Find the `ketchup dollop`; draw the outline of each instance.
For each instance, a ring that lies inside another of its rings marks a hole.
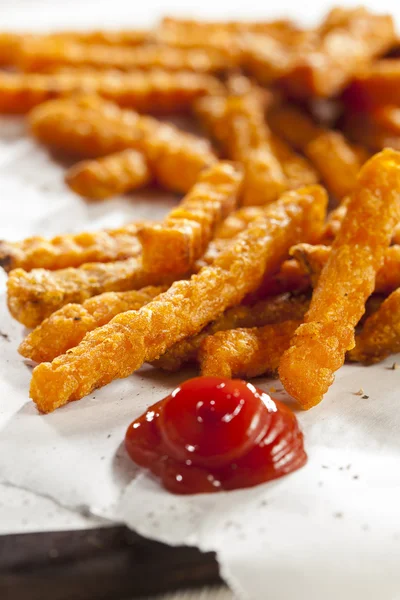
[[[146,413],[131,423],[126,431],[125,444],[129,455],[135,463],[148,469],[162,480],[163,485],[172,492],[182,494],[204,493],[250,487],[285,475],[303,466],[307,459],[303,444],[303,437],[296,418],[290,409],[251,384],[244,381],[213,377],[199,377],[187,381],[174,390],[169,396],[150,407]]]

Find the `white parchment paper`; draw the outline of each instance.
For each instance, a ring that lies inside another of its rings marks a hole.
[[[320,406],[298,416],[304,431],[309,462],[302,470],[275,482],[244,491],[192,497],[177,497],[165,492],[153,478],[137,469],[128,459],[121,443],[128,423],[193,372],[164,375],[148,367],[50,415],[40,417],[27,396],[32,367],[15,351],[26,331],[9,317],[5,303],[5,276],[0,274],[0,387],[0,515],[23,513],[26,501],[19,500],[23,492],[46,508],[30,513],[29,529],[46,529],[46,514],[55,529],[68,527],[70,515],[74,515],[71,527],[108,521],[124,522],[144,535],[174,544],[194,544],[205,550],[217,550],[223,576],[238,596],[260,600],[337,600],[400,600],[400,401],[399,397],[400,371],[389,369],[396,357],[374,367],[345,366],[338,374],[336,382]],[[66,166],[26,137],[22,119],[0,119],[0,238],[17,239],[34,234],[51,235],[67,231],[117,226],[129,220],[161,216],[175,201],[169,196],[149,199],[145,194],[89,205],[65,189],[62,178]],[[58,27],[146,23],[160,15],[173,12],[190,13],[185,2],[150,1],[141,7],[119,0],[115,2],[78,3],[30,2],[5,2],[4,27],[20,29]],[[254,10],[237,2],[213,3],[207,0],[195,12],[207,17],[266,16],[266,7],[254,6]],[[328,7],[312,1],[303,5],[300,17],[313,18]],[[271,14],[298,13],[297,3],[287,0],[271,8]],[[279,383],[260,379],[257,384],[267,391],[271,385],[278,389],[277,397],[287,401]],[[370,2],[372,6],[394,12],[398,4]],[[59,509],[56,520],[51,509],[55,502]]]

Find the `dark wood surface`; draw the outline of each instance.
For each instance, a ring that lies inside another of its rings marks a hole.
[[[172,547],[146,539],[121,526],[88,530],[24,534],[0,536],[0,600],[121,600],[187,588],[215,584],[221,581],[214,553],[203,553],[193,547]]]

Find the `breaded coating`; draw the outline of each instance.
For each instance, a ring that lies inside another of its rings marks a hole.
[[[68,304],[53,313],[31,332],[20,345],[18,351],[23,356],[37,362],[50,361],[79,344],[86,334],[94,329],[107,323],[117,314],[130,310],[137,310],[149,302],[158,295],[167,289],[161,286],[155,287],[150,286],[137,291],[115,292],[107,292],[88,299],[81,304]]]
[[[301,265],[310,276],[313,287],[316,287],[319,278],[323,268],[326,264],[331,253],[331,248],[327,246],[321,245],[299,244],[290,249],[290,253]],[[385,250],[382,266],[377,270],[374,291],[379,294],[389,294],[400,286],[400,245],[393,245]]]
[[[189,110],[196,99],[209,93],[217,93],[221,91],[222,85],[216,78],[210,75],[190,72],[169,72],[160,70],[123,72],[113,70],[101,71],[68,69],[68,70],[51,74],[4,72],[0,73],[0,113],[17,114],[24,114],[39,104],[58,97],[65,97],[79,93],[96,94],[121,106],[147,113],[165,113]]]
[[[42,412],[49,412],[71,401],[83,397],[96,387],[101,387],[114,379],[128,376],[145,362],[154,360],[177,342],[190,335],[194,335],[228,308],[239,303],[246,294],[256,289],[265,273],[275,271],[295,241],[319,234],[326,209],[326,196],[321,188],[313,187],[286,194],[266,210],[264,215],[236,237],[225,251],[221,253],[212,265],[203,269],[187,281],[182,280],[174,283],[169,290],[139,310],[122,313],[113,318],[111,322],[87,334],[77,347],[58,357],[51,363],[40,363],[33,372],[30,390],[31,397]]]
[[[182,131],[170,124],[160,122],[148,116],[141,116],[132,111],[121,109],[113,103],[97,98],[93,100],[89,97],[88,103],[70,100],[55,100],[42,105],[33,110],[29,118],[32,134],[43,143],[62,150],[72,152],[84,157],[98,157],[129,148],[133,148],[143,152],[149,164],[150,169],[159,184],[170,190],[185,193],[192,187],[203,169],[217,160],[210,143],[206,140]]]
[[[269,143],[269,132],[264,117],[264,108],[261,96],[256,89],[251,89],[247,93],[238,95],[230,95],[226,97],[206,97],[196,103],[195,110],[206,128],[216,140],[224,153],[228,158],[242,162],[245,170],[245,177],[242,201],[242,205],[261,205],[275,200],[287,188],[285,175],[282,168]]]
[[[18,55],[18,65],[21,70],[27,72],[45,72],[61,66],[90,67],[101,69],[113,68],[125,71],[136,69],[164,69],[168,71],[192,71],[200,73],[211,73],[223,70],[234,64],[229,64],[226,54],[215,49],[210,48],[198,49],[177,48],[152,44],[135,46],[118,46],[87,44],[63,39],[51,38],[28,38],[20,45]]]
[[[151,173],[146,160],[142,153],[132,149],[128,149],[102,158],[79,162],[67,171],[65,178],[67,185],[76,193],[81,196],[95,200],[101,200],[136,189],[143,187],[151,181]]]
[[[400,217],[400,153],[388,149],[371,158],[360,171],[357,184],[350,198],[348,209],[340,230],[333,243],[329,258],[322,271],[312,297],[310,308],[305,317],[305,323],[299,327],[292,341],[290,349],[285,352],[281,360],[279,375],[285,388],[299,403],[304,408],[310,408],[320,402],[334,379],[334,372],[343,365],[346,352],[354,347],[354,329],[365,310],[365,302],[374,290],[376,274],[383,264],[385,251],[390,243],[393,229]]]
[[[356,337],[356,346],[348,353],[347,358],[352,361],[361,362],[365,364],[373,364],[381,361],[391,354],[400,352],[400,289],[397,289],[387,298],[383,302],[376,312],[369,316],[365,322],[361,331]]]
[[[172,209],[161,224],[149,224],[141,229],[138,234],[143,250],[143,266],[147,271],[157,273],[184,273],[190,270],[195,262],[205,251],[214,233],[216,226],[235,208],[243,179],[242,168],[232,163],[220,161],[201,173],[197,182],[176,208]]]
[[[73,303],[81,303],[91,297],[107,291],[125,291],[139,289],[148,285],[159,285],[173,280],[170,276],[150,273],[144,271],[140,256],[126,260],[107,263],[88,263],[76,268],[70,268],[53,271],[49,271],[45,269],[34,269],[28,273],[22,269],[16,269],[10,272],[7,284],[7,302],[9,310],[12,316],[27,327],[31,328],[35,327],[57,310],[66,304]]]
[[[328,97],[337,95],[360,69],[374,58],[384,54],[393,45],[395,38],[395,30],[393,20],[390,16],[373,14],[365,8],[335,8],[330,12],[320,28],[320,36],[319,41],[304,52],[299,52],[293,66],[290,71],[284,78],[284,82],[293,95],[302,98],[315,97]]]
[[[204,339],[199,350],[199,359],[202,376],[236,378],[253,378],[267,373],[274,375],[278,368],[281,356],[289,347],[291,338],[301,322],[292,320],[276,324],[270,324],[262,327],[233,329],[219,332]]]
[[[272,323],[280,323],[289,319],[301,320],[309,306],[309,298],[303,295],[293,296],[287,293],[265,299],[251,305],[241,305],[228,309],[217,319],[200,332],[177,343],[152,364],[167,371],[177,371],[185,364],[197,362],[199,349],[202,343],[208,336],[213,336],[216,332],[231,330],[241,327],[260,327]]]
[[[284,138],[289,143],[303,152],[310,160],[320,174],[322,180],[334,197],[340,200],[351,192],[355,185],[358,173],[362,165],[368,158],[368,153],[361,148],[353,148],[342,133],[316,126],[308,115],[293,105],[285,105],[277,107],[270,112],[269,119],[272,129]]]
[[[139,255],[141,251],[141,246],[137,236],[138,231],[146,222],[138,222],[126,225],[117,229],[109,230],[59,235],[53,238],[48,239],[38,236],[31,237],[19,242],[0,241],[0,264],[6,272],[19,268],[29,271],[36,268],[40,268],[52,270],[63,269],[67,267],[76,267],[89,262],[98,262],[105,263],[124,259]]]

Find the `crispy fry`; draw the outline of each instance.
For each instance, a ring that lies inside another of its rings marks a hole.
[[[349,197],[347,197],[342,200],[338,207],[337,207],[328,214],[328,216],[321,242],[322,243],[330,245],[335,238],[339,231],[343,220],[346,214],[349,201]]]
[[[266,21],[209,21],[177,18],[167,16],[162,19],[160,27],[160,32],[165,31],[176,37],[182,36],[193,37],[199,40],[209,34],[220,32],[249,32],[262,33],[266,35],[273,35],[279,38],[283,37],[289,39],[294,32],[298,31],[298,27],[291,21],[287,19],[283,19]]]
[[[54,100],[34,109],[30,115],[31,132],[43,143],[87,157],[97,157],[125,149],[132,148],[142,151],[149,163],[150,169],[160,184],[173,191],[187,192],[196,181],[200,172],[217,160],[208,141],[182,131],[170,124],[162,123],[148,116],[141,116],[131,111],[121,109],[116,105],[98,98],[90,99],[80,102],[69,100]]]
[[[236,237],[229,246],[210,267],[205,267],[188,281],[175,282],[168,291],[138,311],[129,311],[116,316],[110,323],[87,334],[79,345],[50,363],[42,363],[35,368],[31,381],[30,395],[41,411],[48,412],[65,404],[69,401],[83,397],[96,387],[100,387],[119,377],[126,377],[147,361],[153,361],[174,344],[188,336],[195,334],[229,307],[239,303],[246,294],[258,286],[265,272],[274,272],[295,240],[318,234],[326,207],[326,197],[321,187],[315,187],[288,193],[265,211],[265,215]]]
[[[205,98],[196,104],[195,109],[198,115],[206,127],[217,141],[228,158],[242,162],[245,170],[245,177],[242,201],[243,205],[258,205],[273,201],[287,188],[284,174],[281,166],[270,146],[268,129],[264,119],[264,107],[260,96],[255,90],[251,90],[241,95],[231,95],[226,97],[217,97]]]
[[[396,105],[400,104],[400,58],[384,59],[376,61],[362,69],[356,74],[351,83],[344,93],[344,99],[347,105],[356,111],[369,109],[381,105]]]
[[[142,153],[132,149],[128,149],[102,158],[80,162],[69,169],[65,177],[65,181],[72,190],[79,195],[91,199],[100,200],[136,189],[144,186],[151,181],[151,173],[146,160]]]
[[[103,263],[120,260],[139,255],[141,251],[141,246],[137,236],[138,231],[146,222],[130,223],[118,229],[110,230],[61,235],[48,239],[38,236],[27,238],[20,242],[12,242],[0,241],[0,264],[6,272],[19,268],[29,271],[35,268],[41,268],[53,270],[62,269],[68,267],[76,267],[89,262],[99,262]]]
[[[0,113],[19,114],[25,113],[40,104],[57,97],[65,97],[75,93],[97,94],[122,106],[137,110],[141,112],[160,113],[188,110],[196,99],[208,93],[218,93],[222,86],[216,78],[210,75],[190,72],[170,72],[159,70],[128,72],[112,71],[76,70],[70,69],[66,71],[52,74],[32,73],[16,73],[6,72],[0,73]]]
[[[280,323],[289,319],[296,319],[301,320],[309,306],[309,298],[305,296],[292,296],[286,293],[268,298],[251,305],[241,305],[228,309],[217,319],[199,333],[177,343],[157,360],[153,361],[152,365],[168,371],[177,371],[185,364],[197,362],[199,349],[203,341],[208,337],[220,331],[225,331],[243,327],[260,327],[272,323]]]
[[[312,284],[315,287],[322,271],[327,262],[331,252],[331,247],[320,245],[299,244],[290,249],[290,253],[302,266],[310,276]],[[400,286],[400,245],[393,245],[386,249],[384,255],[383,263],[376,275],[375,288],[375,292],[379,294],[389,294]]]
[[[245,302],[250,303],[256,300],[289,292],[295,294],[301,294],[310,290],[311,286],[310,278],[307,272],[301,264],[295,260],[285,260],[275,274],[265,277],[258,289],[254,292],[246,297]]]
[[[394,130],[394,127],[387,127],[374,118],[373,112],[349,111],[345,116],[343,124],[347,135],[351,139],[357,143],[362,144],[374,152],[379,151],[386,147],[392,148],[398,150],[400,149],[400,132]]]
[[[274,153],[281,165],[286,178],[286,181],[289,189],[296,189],[300,187],[313,184],[319,181],[319,176],[314,168],[307,159],[293,151],[292,148],[276,135],[272,135],[270,139],[271,146]]]
[[[18,350],[21,355],[37,362],[50,361],[79,344],[86,334],[94,329],[107,323],[117,314],[130,310],[137,310],[149,302],[158,295],[166,290],[165,286],[147,287],[137,291],[115,292],[107,292],[88,299],[81,304],[68,304],[53,313],[31,332],[20,345]]]
[[[346,352],[354,347],[354,329],[364,312],[366,300],[374,289],[376,274],[383,264],[385,251],[390,243],[393,229],[400,216],[400,153],[390,150],[385,150],[368,161],[361,170],[356,187],[351,196],[346,216],[343,221],[342,226],[332,246],[331,253],[315,288],[309,310],[306,315],[304,324],[299,327],[292,341],[291,347],[282,357],[279,372],[283,384],[288,392],[305,408],[310,408],[319,402],[334,380],[334,373],[344,362]]]
[[[359,69],[370,62],[373,58],[383,54],[391,47],[395,39],[395,33],[393,19],[389,16],[373,14],[364,8],[335,9],[329,13],[320,30],[320,40],[314,47],[299,53],[292,69],[284,78],[284,82],[292,94],[301,98],[313,96],[326,97],[337,95],[352,78]]]
[[[199,358],[202,376],[214,376],[232,378],[236,377],[250,378],[259,376],[266,373],[275,374],[278,368],[280,359],[283,354],[289,347],[291,338],[301,322],[292,320],[276,324],[271,324],[250,329],[246,328],[234,329],[219,332],[211,336],[206,337],[202,343],[199,352]]]
[[[381,361],[391,354],[400,352],[400,289],[396,289],[388,298],[386,298],[376,312],[371,315],[365,322],[361,332],[356,337],[356,346],[348,353],[347,358],[352,361],[362,362],[365,364],[373,364]]]
[[[7,284],[7,301],[10,312],[14,318],[29,328],[35,327],[57,310],[66,304],[73,303],[81,303],[91,297],[107,291],[125,291],[139,289],[148,285],[158,285],[173,281],[170,276],[144,272],[141,259],[136,257],[121,261],[106,263],[88,263],[76,268],[69,268],[56,271],[50,271],[43,269],[34,269],[28,273],[22,269],[16,269],[10,272]]]
[[[197,259],[203,254],[213,235],[217,224],[227,216],[235,208],[243,179],[243,175],[240,166],[221,161],[216,163],[201,174],[198,180],[191,190],[182,200],[177,208],[172,209],[164,221],[160,224],[150,224],[142,228],[139,232],[139,236],[143,249],[143,266],[147,271],[157,273],[184,273],[189,271]]]
[[[210,73],[224,70],[235,63],[229,64],[226,54],[215,49],[190,49],[153,45],[142,45],[134,47],[86,44],[63,39],[50,38],[46,39],[29,38],[20,45],[18,55],[18,66],[25,72],[40,72],[52,70],[56,67],[65,66],[81,67],[85,66],[102,69],[113,68],[128,71],[135,69],[163,69],[171,71],[192,71],[202,73]]]
[[[14,33],[8,32],[2,32],[0,35],[0,66],[6,66],[14,64],[17,52],[19,47],[20,41],[20,35]]]

